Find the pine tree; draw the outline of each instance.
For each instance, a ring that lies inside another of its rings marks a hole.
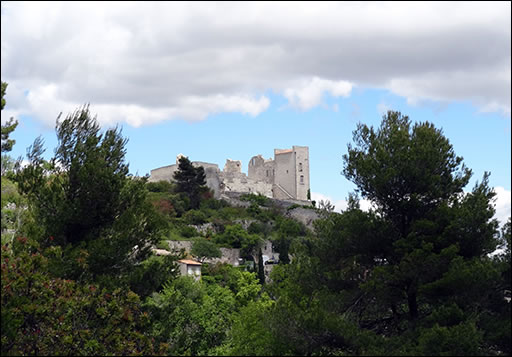
[[[178,170],[174,174],[174,179],[177,185],[176,191],[187,194],[190,200],[190,208],[196,209],[199,208],[200,200],[200,195],[205,188],[206,183],[204,169],[202,166],[194,167],[188,158],[181,156],[178,165]]]
[[[9,139],[9,135],[14,131],[18,124],[18,122],[11,117],[6,124],[1,126],[1,152],[7,152],[11,151],[14,144],[15,144],[15,140]],[[6,92],[7,84],[6,82],[1,82],[1,110],[3,110],[5,106],[6,102],[4,98]]]

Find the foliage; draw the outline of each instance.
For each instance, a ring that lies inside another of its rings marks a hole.
[[[148,325],[148,316],[142,312],[138,296],[131,291],[123,292],[119,289],[112,291],[101,289],[95,284],[80,284],[73,281],[53,278],[48,274],[49,259],[39,250],[33,251],[34,242],[27,241],[27,238],[17,238],[17,254],[13,256],[7,247],[2,246],[2,272],[1,276],[2,288],[1,318],[2,328],[2,355],[124,355],[153,354],[158,353],[153,347],[151,339],[146,335],[145,330]],[[58,247],[51,247],[49,255],[60,255],[62,250]]]
[[[201,263],[206,259],[216,258],[220,258],[222,255],[220,250],[215,243],[211,242],[204,238],[195,239],[192,245],[190,253],[198,258]]]
[[[393,288],[405,295],[411,319],[417,319],[419,315],[418,296],[421,285],[440,278],[447,269],[449,261],[459,253],[467,258],[480,257],[494,250],[497,224],[492,218],[494,211],[491,203],[494,193],[488,187],[487,173],[480,185],[475,186],[473,192],[460,199],[462,190],[469,180],[472,172],[462,164],[462,158],[457,156],[447,138],[430,123],[417,123],[412,128],[409,118],[398,113],[389,111],[377,131],[360,123],[353,136],[357,147],[348,146],[348,154],[344,156],[344,174],[357,185],[358,192],[375,204],[378,212],[389,226],[391,231],[388,236],[394,238],[378,243],[384,251],[382,257],[388,264],[377,269],[372,280],[380,283],[374,287],[378,290]],[[416,261],[424,261],[422,266],[417,266]]]
[[[272,228],[270,224],[256,221],[257,222],[251,222],[247,230],[248,233],[253,234],[257,234],[266,237],[271,233]]]
[[[204,169],[202,166],[194,167],[188,158],[181,156],[178,165],[178,170],[175,172],[173,177],[176,183],[176,192],[186,193],[190,199],[190,208],[199,208],[201,195],[207,188],[204,186],[206,185]]]
[[[193,227],[189,226],[184,226],[180,228],[180,233],[183,237],[188,238],[197,237],[199,234],[197,230]]]
[[[189,224],[196,225],[200,225],[204,223],[206,223],[207,217],[205,213],[203,211],[199,210],[189,210],[183,215],[183,219]]]
[[[417,124],[411,129],[409,119],[391,111],[376,132],[360,124],[354,135],[355,148],[349,147],[349,154],[345,156],[345,174],[356,183],[359,192],[374,203],[375,209],[365,212],[361,211],[355,195],[350,196],[348,208],[341,214],[331,214],[315,222],[315,235],[296,240],[294,258],[289,264],[275,266],[266,289],[276,302],[265,327],[273,341],[265,352],[298,355],[324,354],[345,355],[477,355],[510,352],[510,304],[503,299],[504,276],[507,270],[501,256],[493,260],[487,256],[496,247],[497,223],[493,218],[493,191],[488,186],[488,173],[469,193],[462,195],[470,174],[445,137],[430,124]],[[301,236],[294,224],[278,220],[276,246],[287,242],[281,238]]]
[[[176,217],[177,214],[175,209],[173,205],[169,199],[165,199],[164,198],[154,201],[152,201],[153,206],[157,212],[161,214],[165,217],[170,217],[168,218]]]
[[[155,294],[147,300],[145,305],[150,313],[152,322],[152,334],[157,342],[166,342],[169,346],[168,353],[172,355],[204,355],[222,343],[226,337],[226,332],[232,322],[232,314],[235,310],[236,302],[234,293],[229,289],[216,284],[206,285],[195,281],[189,277],[180,277],[164,287],[161,293]]]
[[[314,222],[314,233],[306,230],[303,224],[286,217],[263,196],[246,195],[250,208],[231,207],[224,201],[215,200],[200,184],[200,172],[190,164],[183,167],[182,184],[165,182],[150,183],[129,177],[124,160],[125,141],[115,129],[102,134],[85,107],[57,126],[59,145],[55,158],[49,161],[42,160],[42,141],[37,139],[29,152],[30,165],[18,175],[15,184],[2,176],[2,208],[9,203],[28,202],[21,229],[31,239],[19,238],[2,248],[2,355],[50,354],[87,355],[163,354],[178,355],[511,355],[511,305],[504,297],[511,288],[510,217],[499,236],[493,208],[494,193],[488,182],[488,173],[467,194],[463,190],[471,175],[440,130],[428,123],[413,124],[398,112],[388,112],[378,130],[359,124],[344,160],[344,174],[357,185],[357,192],[348,197],[348,207],[341,214],[332,212],[329,205],[319,204],[327,212]],[[266,284],[261,248],[258,252],[258,273],[225,264],[203,264],[201,281],[179,275],[176,262],[181,256],[151,256],[145,253],[152,245],[164,238],[163,226],[174,240],[200,236],[192,225],[211,221],[213,228],[206,237],[194,239],[191,253],[201,258],[219,256],[218,245],[240,249],[242,257],[252,257],[264,237],[271,240],[283,264],[275,265]],[[374,204],[368,212],[361,211],[357,193]],[[252,221],[247,231],[239,223],[243,219]],[[499,241],[502,250],[490,255]],[[16,193],[17,184],[27,196]],[[13,217],[5,215],[12,227]]]
[[[224,345],[217,349],[218,355],[239,356],[259,356],[282,355],[280,351],[276,351],[276,347],[279,343],[270,330],[269,318],[272,312],[273,301],[265,293],[259,300],[251,301],[248,305],[241,308],[240,312],[234,315],[232,326],[227,339]]]
[[[255,247],[261,242],[261,238],[255,234],[251,234],[247,233],[240,224],[226,226],[224,232],[220,234],[214,235],[214,242],[221,246],[225,246],[233,248],[241,248],[241,257],[249,256],[252,252]]]
[[[249,201],[249,202],[257,204],[257,205],[267,207],[271,205],[271,200],[267,197],[266,196],[259,193],[258,194],[254,194],[250,193],[252,194],[244,194],[240,196],[240,200],[243,201]]]
[[[144,298],[150,295],[154,292],[159,292],[163,287],[164,283],[171,281],[178,277],[179,273],[179,269],[177,263],[178,260],[184,257],[183,255],[166,255],[164,256],[151,256],[140,264],[135,267],[133,271],[129,276],[129,285],[130,289],[142,298]]]
[[[149,192],[157,192],[170,193],[174,192],[175,188],[173,184],[173,183],[166,181],[161,180],[163,181],[153,182],[147,182],[146,186]]]
[[[293,240],[299,236],[305,235],[305,227],[300,223],[292,219],[288,218],[279,218],[277,221],[277,237],[273,239],[273,243],[274,247],[279,254],[279,259],[280,263],[284,264],[288,264],[290,261],[289,254],[290,246]]]
[[[248,272],[225,263],[218,263],[214,264],[209,264],[203,272],[202,278],[204,283],[211,284],[215,284],[229,289],[235,294],[237,307],[245,306],[248,303],[256,298],[261,290],[261,286],[254,272]]]
[[[154,209],[146,200],[145,180],[128,177],[128,166],[124,160],[126,139],[122,138],[117,128],[108,130],[102,135],[96,119],[92,118],[87,106],[76,111],[61,122],[57,121],[57,135],[59,143],[55,152],[56,156],[46,163],[42,158],[43,144],[40,138],[36,139],[28,153],[29,165],[19,172],[17,179],[20,190],[28,196],[37,227],[26,227],[27,233],[38,239],[42,246],[59,245],[66,247],[63,251],[65,255],[84,249],[88,251],[87,266],[92,276],[121,274],[131,269],[134,263],[142,261],[150,255],[150,245],[158,241],[164,224],[160,216],[154,214]],[[63,277],[75,279],[83,273],[68,266],[62,269]]]
[[[15,144],[15,140],[9,139],[9,135],[15,130],[18,124],[18,121],[14,121],[14,119],[10,118],[5,125],[1,125],[1,151],[2,153],[11,151],[14,144]],[[1,110],[3,110],[5,106],[6,102],[4,98],[6,93],[6,89],[8,84],[5,82],[1,82]],[[2,161],[5,159],[2,155]]]
[[[320,211],[324,211],[326,213],[330,213],[334,211],[335,207],[329,200],[320,200],[318,204],[318,208]]]

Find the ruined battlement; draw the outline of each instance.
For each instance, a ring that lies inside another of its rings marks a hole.
[[[205,171],[207,186],[214,191],[215,197],[219,198],[222,193],[229,192],[236,192],[261,194],[271,198],[287,200],[308,200],[307,195],[310,187],[309,168],[309,148],[305,146],[294,146],[290,149],[274,149],[274,159],[265,159],[260,155],[253,156],[249,161],[247,175],[241,171],[242,164],[240,160],[227,159],[223,170],[221,171],[217,164],[195,161],[191,163],[196,167],[203,166]],[[149,182],[154,182],[163,180],[172,181],[174,172],[178,169],[178,165],[174,164],[151,170]],[[177,163],[182,154],[179,154],[176,159]]]

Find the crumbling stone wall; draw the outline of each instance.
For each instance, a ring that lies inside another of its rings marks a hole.
[[[218,199],[224,192],[234,192],[262,194],[268,197],[289,200],[297,199],[302,200],[307,200],[307,193],[309,189],[309,154],[308,147],[294,146],[290,149],[274,149],[274,159],[265,160],[261,155],[253,156],[249,162],[248,175],[241,171],[242,163],[238,160],[227,159],[223,171],[215,164],[197,161],[191,162],[195,167],[204,166],[207,186],[214,191],[214,197]],[[177,164],[151,170],[150,183],[162,180],[172,181],[174,172],[179,168]]]

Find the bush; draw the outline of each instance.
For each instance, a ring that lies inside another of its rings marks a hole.
[[[225,230],[222,234],[218,234],[213,237],[215,241],[218,245],[234,248],[239,248],[242,250],[240,252],[242,257],[250,256],[254,248],[261,242],[261,238],[255,234],[249,234],[243,229],[241,225],[237,224],[233,225],[227,226]]]
[[[176,211],[170,200],[170,199],[163,198],[158,200],[152,202],[152,203],[156,210],[162,214],[167,217],[176,217]]]
[[[200,235],[198,231],[193,227],[189,226],[185,226],[180,229],[180,233],[183,237],[188,238],[195,237]]]
[[[149,326],[148,316],[142,311],[139,296],[131,291],[101,289],[95,284],[80,284],[73,281],[54,278],[48,273],[49,259],[38,250],[33,253],[26,238],[18,238],[19,252],[15,257],[6,246],[2,246],[1,284],[2,288],[1,309],[1,355],[128,355],[139,354],[148,355],[161,354],[163,350],[155,351],[152,342],[144,332]],[[46,250],[55,257],[61,254],[61,247],[53,247]]]
[[[161,192],[172,193],[174,189],[174,185],[171,182],[167,181],[160,181],[156,182],[147,182],[146,186],[149,192]]]
[[[260,206],[262,206],[269,207],[271,204],[271,200],[267,197],[261,194],[245,194],[240,196],[240,200],[244,201],[248,201],[256,204]]]
[[[156,246],[158,249],[169,250],[169,245],[168,241],[164,240],[159,242],[158,242]]]
[[[205,213],[199,210],[191,210],[182,215],[184,216],[183,217],[186,222],[193,225],[199,225],[207,222],[207,217]]]
[[[192,245],[190,253],[194,256],[198,258],[201,263],[207,258],[219,258],[223,255],[220,250],[215,243],[203,238],[195,239]]]
[[[212,198],[202,201],[201,200],[200,208],[201,210],[206,208],[207,209],[212,209],[217,210],[226,207],[230,207],[229,203],[227,201],[223,200],[217,200]]]
[[[150,295],[154,292],[159,292],[162,288],[164,283],[175,279],[179,274],[179,269],[176,262],[183,256],[169,255],[163,256],[152,256],[136,267],[134,271],[129,278],[129,287],[142,298],[144,298]]]
[[[267,227],[264,223],[258,222],[253,222],[249,225],[248,229],[248,233],[253,234],[265,234],[266,236],[267,231],[266,227]]]

